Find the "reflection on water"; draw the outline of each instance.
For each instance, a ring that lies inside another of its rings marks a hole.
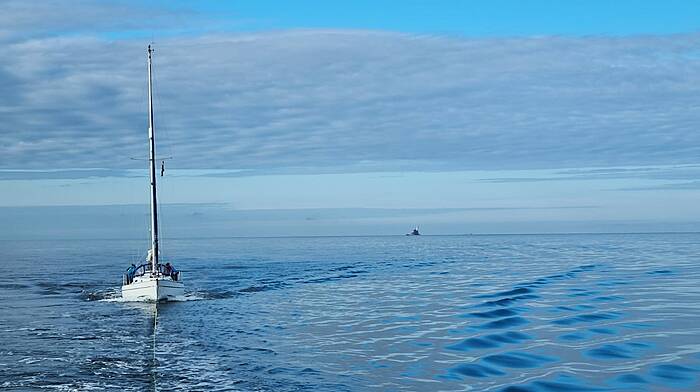
[[[610,391],[697,391],[700,372],[700,299],[697,234],[661,235],[610,235],[318,238],[181,240],[166,242],[169,255],[187,274],[187,294],[176,302],[160,304],[122,302],[119,294],[121,270],[132,262],[123,258],[141,244],[130,241],[0,243],[3,253],[0,283],[0,388],[11,390],[42,388],[65,390],[341,390]]]

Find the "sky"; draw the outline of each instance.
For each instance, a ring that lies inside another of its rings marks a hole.
[[[700,3],[693,1],[502,0],[482,1],[215,1],[3,1],[0,8],[0,183],[0,238],[142,237],[148,200],[147,162],[146,45],[154,45],[155,117],[159,156],[165,159],[166,175],[159,179],[163,221],[173,237],[402,234],[418,224],[426,234],[700,231],[700,40]]]

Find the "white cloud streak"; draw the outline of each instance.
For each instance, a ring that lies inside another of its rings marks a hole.
[[[173,167],[205,169],[244,169],[253,174],[269,171],[314,172],[396,169],[413,170],[527,169],[695,163],[700,153],[697,125],[700,121],[700,54],[697,35],[568,38],[554,37],[481,39],[362,31],[309,30],[215,35],[159,40],[156,45],[157,119],[162,155],[175,155]],[[70,36],[66,37],[40,37],[0,42],[0,84],[0,168],[61,168],[94,167],[121,169],[139,166],[128,157],[145,155],[145,42],[130,40],[110,41],[94,37]]]

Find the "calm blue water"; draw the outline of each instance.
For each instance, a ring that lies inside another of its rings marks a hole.
[[[597,235],[321,238],[173,240],[164,242],[164,252],[183,272],[188,291],[187,301],[156,305],[118,302],[121,272],[146,245],[141,241],[0,241],[0,390],[93,390],[392,391],[700,391],[700,234],[667,234],[663,235]]]

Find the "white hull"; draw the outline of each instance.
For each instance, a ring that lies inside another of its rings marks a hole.
[[[180,281],[174,281],[169,278],[163,277],[137,277],[132,283],[122,286],[122,298],[126,301],[162,301],[173,300],[184,295],[184,284]]]

